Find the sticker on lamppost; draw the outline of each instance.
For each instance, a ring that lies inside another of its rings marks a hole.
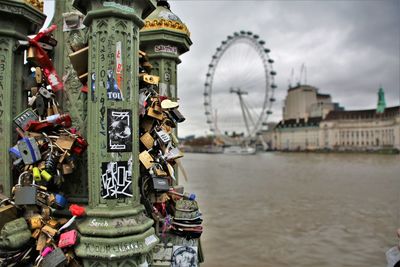
[[[118,88],[122,88],[122,73],[123,69],[122,60],[122,45],[121,41],[117,41],[119,42],[116,42],[116,70],[117,84]]]
[[[108,129],[107,136],[107,152],[132,152],[132,110],[123,110],[107,109],[107,125]]]
[[[107,92],[107,96],[109,100],[114,100],[118,101],[123,100],[123,97],[122,92],[116,81],[113,70],[108,70],[107,73],[107,82],[106,86]]]
[[[178,52],[177,47],[168,45],[155,45],[154,50],[156,52],[161,52],[175,54],[175,56]]]
[[[115,199],[119,198],[132,197],[132,190],[131,186],[132,182],[132,161],[130,160],[128,161],[106,162],[102,163],[101,191],[101,197],[105,199]]]

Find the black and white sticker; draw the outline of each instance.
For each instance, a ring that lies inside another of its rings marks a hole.
[[[107,152],[132,152],[132,110],[122,110],[108,109],[107,114],[107,125],[108,129],[107,136]]]
[[[174,246],[173,249],[172,262],[171,266],[174,267],[184,267],[182,266],[189,267],[196,267],[198,266],[197,253],[197,247],[189,246]]]
[[[132,197],[132,161],[131,160],[127,161],[107,162],[102,163],[101,191],[101,197],[105,199],[114,199],[121,198]]]

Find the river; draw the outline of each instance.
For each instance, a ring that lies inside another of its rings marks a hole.
[[[367,267],[386,266],[385,251],[397,243],[396,230],[400,225],[400,155],[352,154],[284,153],[264,153],[248,156],[213,154],[196,154],[186,153],[182,161],[190,179],[186,183],[180,174],[180,183],[185,186],[185,191],[196,193],[203,216],[204,232],[202,236],[202,244],[205,255],[204,267],[264,266],[269,267],[297,266],[312,267]]]

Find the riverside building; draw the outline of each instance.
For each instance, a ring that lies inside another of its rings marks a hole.
[[[352,150],[369,151],[387,149],[395,149],[400,150],[400,106],[390,107],[386,107],[383,88],[380,88],[378,94],[378,103],[376,109],[356,110],[346,111],[337,103],[333,103],[330,95],[320,94],[317,88],[307,85],[300,85],[288,89],[288,94],[285,100],[285,105],[283,109],[283,120],[279,122],[274,129],[271,138],[272,148],[278,150],[302,151],[305,150],[337,150],[341,151]]]

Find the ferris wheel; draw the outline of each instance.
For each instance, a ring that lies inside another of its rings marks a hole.
[[[276,73],[273,69],[273,65],[274,61],[269,57],[270,50],[264,47],[265,43],[259,36],[249,31],[240,31],[228,36],[216,50],[209,65],[204,86],[204,101],[205,113],[210,130],[226,144],[233,144],[240,140],[240,142],[247,142],[256,140],[266,128],[268,119],[272,112],[272,105],[275,101],[274,92],[277,87],[274,80]]]

